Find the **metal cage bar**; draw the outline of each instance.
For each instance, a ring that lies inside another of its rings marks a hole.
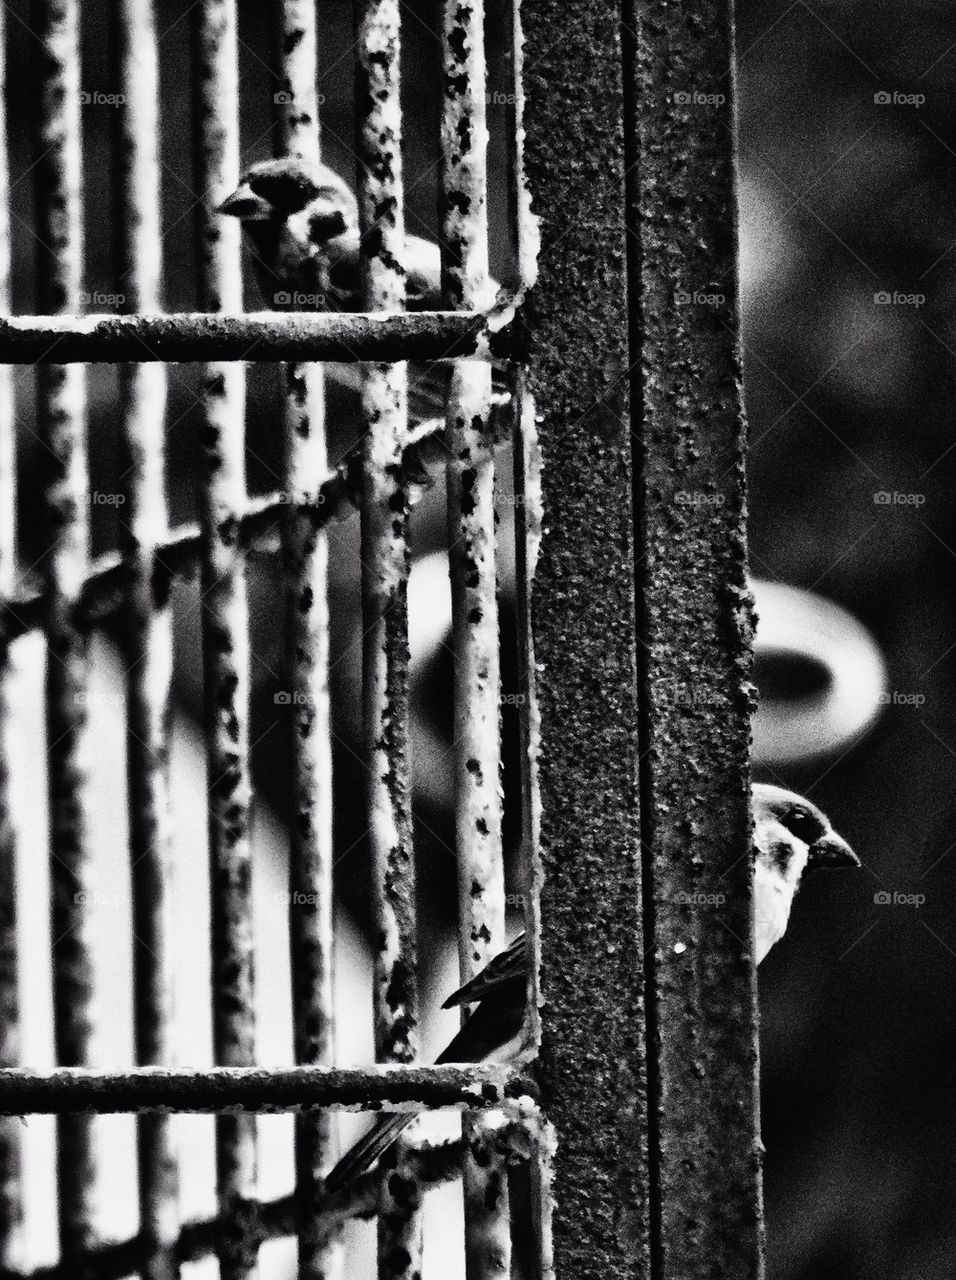
[[[253,1066],[255,1058],[254,977],[249,816],[250,788],[248,755],[249,625],[244,558],[238,537],[240,516],[247,503],[244,460],[245,372],[243,365],[213,362],[203,372],[203,436],[207,466],[202,499],[202,625],[209,806],[213,1044],[216,1062],[228,1066]],[[213,212],[235,181],[239,166],[237,31],[234,0],[201,0],[195,27],[197,78],[197,186],[203,197],[200,216],[200,285],[206,310],[234,316],[243,309],[239,225]],[[242,1280],[255,1274],[258,1245],[255,1226],[256,1120],[245,1112],[217,1116],[217,1175],[220,1210],[233,1224],[219,1255],[223,1280]]]
[[[11,809],[10,743],[8,734],[11,682],[9,644],[4,636],[0,640],[0,1068],[15,1068],[20,1056],[19,1034],[20,1012],[17,947],[16,836]],[[0,603],[13,597],[16,585],[16,444],[13,369],[4,365],[0,369]],[[22,1238],[21,1148],[17,1120],[9,1118],[0,1121],[0,1267],[12,1268],[20,1261]],[[5,10],[0,6],[0,317],[11,308],[11,233],[8,197],[9,177],[6,119],[6,73]]]
[[[295,1062],[330,1065],[333,1051],[333,853],[332,762],[329,681],[328,543],[295,498],[316,491],[327,474],[324,371],[320,364],[286,364],[286,489],[294,496],[283,529],[283,551],[288,580],[286,658],[291,698],[294,805],[290,839],[289,912]],[[295,155],[318,165],[320,157],[316,7],[313,0],[282,0],[277,31],[282,90],[276,96],[278,115],[277,154]],[[331,1144],[331,1120],[327,1113],[296,1118],[296,1183],[300,1215],[298,1227],[298,1264],[301,1280],[316,1280],[332,1271],[334,1256],[317,1232],[316,1208]]]
[[[134,1033],[138,1064],[169,1064],[172,1056],[173,967],[170,922],[172,904],[171,813],[168,775],[173,638],[168,594],[153,592],[157,549],[168,536],[164,465],[165,453],[166,369],[160,364],[121,365],[120,374],[121,424],[127,519],[122,523],[123,555],[127,568],[126,602],[123,612],[127,699],[127,758],[133,935]],[[160,182],[158,53],[152,0],[124,0],[114,18],[119,82],[123,102],[116,131],[117,167],[121,179],[117,224],[117,287],[132,314],[160,309],[162,280]],[[147,1249],[142,1273],[146,1280],[166,1280],[179,1274],[173,1250],[178,1234],[178,1174],[170,1117],[162,1115],[140,1116],[137,1126],[140,1232]]]
[[[363,626],[363,698],[369,778],[369,829],[374,872],[375,948],[373,985],[376,1057],[381,1060],[412,1063],[418,1055],[418,1010],[415,871],[408,751],[408,635],[407,584],[410,560],[407,493],[400,474],[403,443],[408,427],[406,363],[372,364],[363,371],[362,404],[366,427],[361,515]],[[400,46],[400,6],[397,0],[360,0],[356,6],[356,149],[359,157],[358,198],[362,238],[363,310],[402,312],[405,307],[405,238],[401,157]],[[420,1188],[403,1173],[402,1141],[398,1144],[398,1177],[383,1188],[377,1229],[380,1277],[414,1276],[421,1268]]]
[[[85,372],[81,365],[48,365],[37,370],[37,418],[47,472],[44,503],[49,550],[42,567],[47,660],[45,685],[51,875],[55,1047],[58,1061],[67,1067],[88,1064],[92,1031],[93,997],[88,904],[93,887],[88,827],[88,780],[89,751],[86,699],[88,676],[88,640],[74,622],[75,605],[87,572],[89,550]],[[38,284],[40,311],[49,314],[76,312],[81,300],[83,257],[78,7],[74,0],[43,0],[35,5],[33,26],[40,39],[40,102],[35,173],[38,210]],[[69,1113],[58,1120],[57,1169],[60,1250],[66,1260],[78,1257],[93,1244],[96,1182],[93,1147],[93,1116]]]
[[[718,1273],[753,1280],[762,1275],[762,1240],[749,774],[751,599],[746,580],[745,505],[746,439],[740,393],[741,373],[737,343],[733,92],[718,110],[703,113],[682,104],[686,85],[732,84],[733,32],[730,7],[713,0],[693,12],[674,12],[665,27],[647,21],[638,3],[626,9],[625,118],[630,181],[629,275],[632,292],[633,413],[638,434],[636,500],[640,560],[638,566],[642,755],[641,792],[648,939],[649,1151],[651,1170],[651,1254],[655,1280],[699,1280]],[[715,279],[732,302],[720,324],[707,308],[681,302]],[[686,504],[685,493],[706,495],[714,501]]]
[[[459,962],[463,984],[504,947],[504,883],[500,765],[500,673],[495,538],[496,534],[494,443],[491,430],[492,370],[488,364],[461,361],[452,366],[446,415],[449,458],[447,470],[448,534],[455,668],[453,735],[459,902]],[[486,160],[488,136],[485,114],[484,4],[479,0],[445,0],[442,17],[443,74],[441,235],[443,306],[476,311],[487,304],[489,291]],[[468,1143],[463,1170],[467,1275],[472,1280],[511,1276],[511,1238],[506,1165],[483,1144],[484,1122],[464,1117],[463,1124]]]
[[[398,348],[409,360],[440,360],[467,355],[488,359],[494,350],[508,356],[507,314],[429,312],[406,314],[273,313],[224,317],[205,313],[155,316],[18,316],[0,319],[0,361],[8,363],[48,363],[142,361],[174,362],[213,359],[219,362],[248,360],[254,349],[257,360],[320,360],[342,362],[389,360]]]

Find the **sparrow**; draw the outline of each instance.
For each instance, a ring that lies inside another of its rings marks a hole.
[[[239,219],[252,253],[254,272],[263,301],[270,310],[358,312],[363,309],[361,249],[375,250],[378,232],[374,226],[363,234],[360,230],[357,199],[348,184],[328,166],[290,157],[256,163],[243,173],[236,189],[217,206],[217,213]],[[412,311],[443,309],[439,244],[416,235],[405,235],[404,265],[406,308]],[[447,370],[443,365],[413,366],[409,382],[409,407],[413,417],[423,419],[443,412]],[[355,387],[355,372],[342,364],[330,366],[336,380]],[[497,282],[488,279],[487,302],[490,307],[497,292]]]
[[[752,786],[755,958],[758,965],[786,931],[792,903],[805,871],[843,867],[860,867],[859,859],[818,807],[795,793],[776,786],[759,783]],[[527,994],[528,949],[523,931],[479,973],[444,1000],[443,1008],[478,1006],[436,1061],[440,1064],[508,1060],[521,1045]],[[406,1112],[383,1116],[338,1162],[324,1181],[327,1194],[339,1193],[376,1164],[415,1116]]]

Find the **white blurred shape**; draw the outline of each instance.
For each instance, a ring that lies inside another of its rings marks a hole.
[[[828,678],[819,691],[797,698],[762,697],[752,723],[753,735],[752,757],[755,765],[793,764],[844,750],[872,726],[882,710],[887,673],[880,649],[870,632],[848,611],[817,594],[779,583],[751,580],[758,618],[755,649],[758,656],[812,662],[823,668]]]

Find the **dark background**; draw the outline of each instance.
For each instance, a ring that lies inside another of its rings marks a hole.
[[[769,1274],[777,1280],[940,1280],[953,1274],[956,1251],[956,1092],[953,1085],[956,931],[953,926],[956,600],[956,436],[953,409],[956,350],[956,16],[947,3],[759,3],[738,5],[743,340],[751,440],[751,556],[755,574],[821,592],[850,609],[873,631],[887,659],[890,690],[902,695],[867,737],[846,753],[776,779],[812,795],[861,854],[866,871],[807,883],[787,937],[760,970]],[[189,4],[159,4],[163,83],[165,264],[169,310],[195,306],[192,216],[196,200],[190,163]],[[405,4],[406,172],[410,232],[434,231],[438,111],[434,4]],[[34,238],[31,182],[32,44],[28,3],[8,6],[16,309],[32,312]],[[323,152],[343,174],[352,177],[350,4],[322,4]],[[89,291],[116,289],[108,227],[111,108],[84,108]],[[267,5],[241,5],[244,162],[272,154],[272,81]],[[354,736],[355,666],[345,655],[355,624],[355,530],[346,524],[333,529],[336,727],[346,743]],[[176,521],[190,516],[197,463],[196,371],[187,367],[171,371],[170,496]],[[428,893],[422,914],[450,921],[454,898],[449,805],[431,800],[418,833]],[[272,372],[262,369],[250,377],[249,471],[252,490],[276,487],[279,447]],[[44,547],[36,518],[39,468],[30,428],[30,374],[20,373],[22,561],[30,566]],[[91,370],[93,487],[108,489],[115,462],[115,376],[110,369]],[[84,4],[84,88],[109,93],[114,86],[102,4]],[[253,567],[256,645],[265,657],[278,654],[271,572]],[[347,749],[336,752],[340,849],[351,845],[361,815],[346,800],[361,783]],[[504,207],[506,106],[491,106],[493,201]],[[332,397],[330,449],[335,458],[357,433],[354,407],[345,393]],[[357,910],[366,896],[362,845],[338,869],[340,891]],[[492,23],[489,53],[493,82],[507,92],[506,32]],[[260,752],[259,786],[282,811],[281,766]],[[188,698],[196,635],[181,629],[181,696]],[[426,513],[416,526],[419,550],[437,544],[441,512]],[[509,242],[498,217],[493,266],[501,279],[509,275]],[[921,906],[879,906],[873,898],[881,890],[923,895]],[[95,510],[97,547],[113,543],[115,511]],[[270,714],[273,687],[257,680],[256,717]],[[878,505],[877,491],[921,495],[922,503]],[[922,297],[922,302],[877,303],[880,291]]]

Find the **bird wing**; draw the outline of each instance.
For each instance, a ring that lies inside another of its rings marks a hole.
[[[521,932],[506,949],[493,958],[478,974],[450,995],[443,1004],[443,1008],[475,1003],[500,990],[507,984],[519,982],[523,989],[527,974],[527,946],[525,933]]]
[[[372,1169],[375,1163],[396,1140],[403,1131],[415,1117],[413,1113],[392,1113],[381,1118],[373,1128],[353,1145],[337,1163],[325,1179],[325,1190],[327,1194],[334,1194],[352,1184],[356,1179]]]

